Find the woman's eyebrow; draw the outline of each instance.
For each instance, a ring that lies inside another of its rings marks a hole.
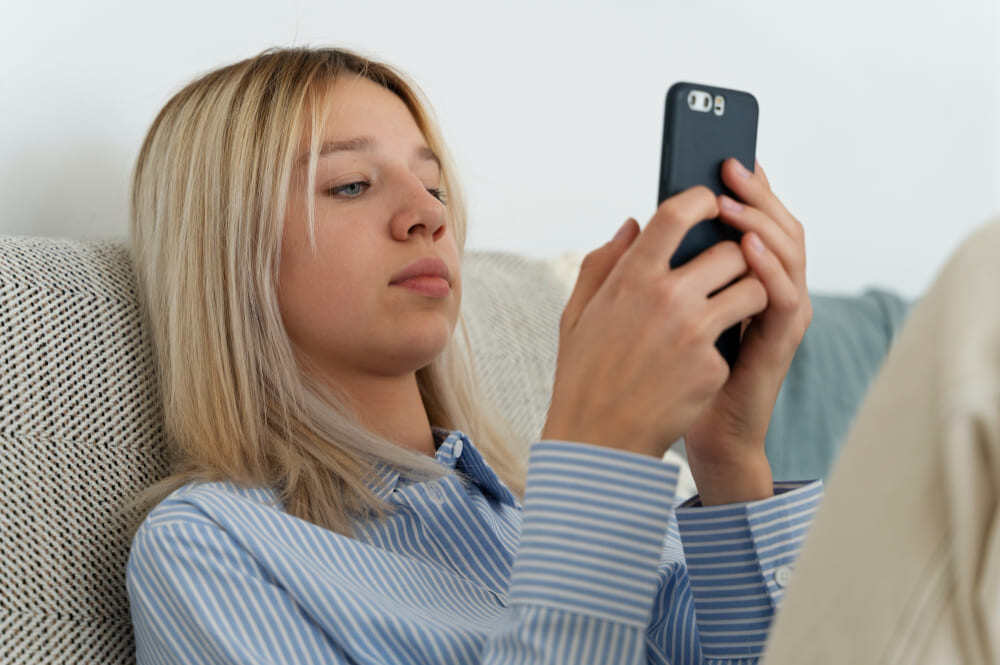
[[[365,135],[348,139],[324,142],[321,146],[318,154],[318,158],[326,157],[338,152],[353,151],[372,151],[376,146],[376,141],[373,136]],[[440,161],[436,154],[428,146],[420,146],[415,150],[414,155],[422,160],[435,162],[440,169]],[[307,151],[297,159],[297,164],[301,165],[308,161],[310,153]]]

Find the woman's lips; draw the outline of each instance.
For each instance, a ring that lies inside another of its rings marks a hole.
[[[392,285],[406,288],[431,297],[438,298],[444,298],[450,293],[451,288],[447,280],[441,277],[425,275],[410,278]]]

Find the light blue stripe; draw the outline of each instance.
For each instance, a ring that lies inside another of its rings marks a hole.
[[[711,621],[732,621],[733,625],[739,625],[741,622],[752,619],[765,619],[769,621],[773,615],[772,610],[768,608],[756,609],[750,609],[739,611],[705,612],[709,608],[705,607],[701,611],[706,614],[700,619]]]
[[[746,539],[750,537],[751,532],[748,526],[744,523],[742,528],[732,528],[727,530],[711,531],[707,532],[701,531],[689,535],[686,529],[683,531],[685,543],[689,543],[693,546],[729,540]]]
[[[716,588],[725,586],[750,585],[762,586],[764,582],[761,574],[758,572],[747,575],[721,575],[713,577],[703,576],[691,577],[692,586],[693,585],[700,589],[709,590]]]
[[[562,519],[557,515],[533,516],[530,524],[523,529],[521,543],[528,542],[535,538],[562,537],[575,537],[623,548],[630,552],[639,553],[659,552],[663,539],[655,534],[638,530],[638,524],[629,529],[627,524],[617,525],[602,520],[590,522],[594,532],[588,539],[585,529],[581,529],[581,523],[579,519],[570,520]]]
[[[572,498],[581,490],[599,493],[608,499],[613,499],[620,504],[641,506],[645,501],[652,501],[659,505],[664,502],[663,497],[673,495],[673,486],[665,482],[658,488],[640,488],[617,482],[608,482],[601,484],[590,482],[582,482],[573,476],[573,469],[560,469],[558,474],[553,473],[541,474],[528,473],[527,480],[526,501],[530,501],[536,492],[542,487],[554,493],[561,489],[564,494]]]
[[[620,551],[615,551],[593,546],[583,547],[577,544],[561,543],[558,551],[553,552],[542,543],[529,542],[522,542],[518,561],[531,562],[539,561],[550,562],[556,569],[561,564],[563,555],[570,554],[589,557],[597,557],[610,564],[616,564],[619,568],[629,570],[635,575],[656,575],[652,566],[638,568],[634,560],[619,556]],[[515,563],[515,572],[518,567]]]
[[[607,507],[600,505],[596,502],[587,509],[587,500],[582,498],[576,498],[577,507],[569,507],[561,505],[555,506],[539,507],[534,511],[544,514],[555,514],[572,515],[587,523],[592,523],[592,521],[605,519],[605,512],[596,509]],[[618,516],[617,522],[624,526],[634,529],[648,530],[650,522],[661,522],[664,534],[666,527],[665,520],[662,514],[649,513],[646,521],[628,518],[623,515]],[[550,501],[565,501],[567,496],[559,494],[554,495],[546,492],[537,492],[538,498]]]

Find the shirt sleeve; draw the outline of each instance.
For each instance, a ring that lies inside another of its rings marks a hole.
[[[704,507],[696,495],[675,511],[685,560],[661,563],[662,576],[650,629],[650,641],[663,650],[673,664],[696,663],[700,665],[749,665],[758,662],[763,653],[768,631],[791,577],[792,569],[822,496],[822,481],[775,483],[775,496],[759,501]]]
[[[349,661],[341,648],[327,637],[304,613],[287,591],[269,581],[260,568],[226,532],[210,521],[200,522],[184,519],[150,526],[144,523],[137,532],[130,551],[126,581],[136,642],[137,665],[254,663],[264,665],[313,662],[346,665]]]
[[[530,663],[616,665],[647,663],[646,633],[661,575],[657,568],[672,513],[679,466],[650,456],[583,443],[547,440],[534,443],[530,452],[519,549],[514,562],[508,596],[510,605],[502,623],[487,641],[483,662],[492,665],[510,665]]]

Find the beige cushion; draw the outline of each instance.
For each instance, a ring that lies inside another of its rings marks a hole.
[[[0,661],[4,663],[99,663],[112,665],[134,662],[134,648],[124,579],[128,548],[125,520],[117,513],[126,500],[167,472],[162,436],[162,413],[157,394],[148,334],[141,324],[129,256],[123,244],[0,235],[0,499],[3,503],[0,519]],[[464,308],[484,389],[527,440],[538,436],[547,411],[557,349],[559,320],[580,258],[547,261],[498,252],[468,252],[464,269]]]

